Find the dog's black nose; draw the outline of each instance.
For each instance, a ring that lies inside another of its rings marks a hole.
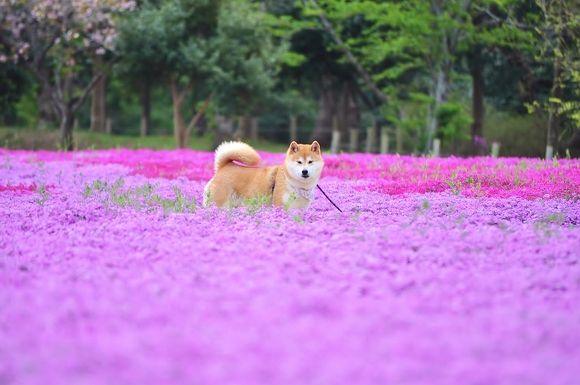
[[[303,169],[302,172],[302,176],[303,178],[307,178],[309,175],[308,176],[308,171],[307,169]]]

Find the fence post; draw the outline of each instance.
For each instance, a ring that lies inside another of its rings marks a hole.
[[[112,132],[112,119],[110,118],[106,118],[105,132],[110,135]]]
[[[290,141],[297,141],[297,121],[295,116],[291,116],[290,119]]]
[[[357,151],[358,147],[358,138],[359,130],[355,128],[351,128],[349,131],[350,135],[349,150],[350,153],[354,153]]]
[[[553,146],[547,145],[546,147],[545,160],[552,160],[554,155],[554,150]]]
[[[498,158],[499,156],[500,147],[500,143],[498,142],[492,142],[491,154],[492,158]]]
[[[340,132],[338,126],[338,119],[336,115],[333,118],[332,140],[331,141],[331,154],[338,154],[340,150]]]
[[[406,118],[405,110],[404,112],[403,108],[399,109],[399,121],[400,121],[396,128],[396,150],[397,154],[402,154],[403,152],[403,134],[404,134],[403,130],[401,126]]]
[[[389,142],[388,131],[387,127],[382,127],[381,129],[380,148],[380,154],[387,154],[388,152]]]
[[[147,136],[147,126],[146,122],[147,122],[146,118],[143,116],[141,116],[140,123],[140,136],[143,137]]]
[[[375,151],[376,145],[375,147],[376,137],[376,120],[373,119],[372,126],[367,128],[366,154],[367,153],[371,153]]]
[[[401,127],[397,125],[396,130],[396,150],[397,154],[402,154],[403,150],[403,131]]]
[[[258,119],[254,117],[252,118],[251,119],[251,123],[250,136],[253,141],[257,141],[258,139]]]
[[[433,138],[433,147],[432,156],[435,157],[439,157],[440,155],[440,149],[441,143],[440,139],[435,138],[434,140]]]

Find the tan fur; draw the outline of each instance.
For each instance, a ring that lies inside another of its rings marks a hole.
[[[215,158],[215,174],[204,188],[204,206],[208,206],[213,201],[219,206],[231,205],[236,206],[242,205],[246,199],[257,198],[264,198],[266,204],[273,204],[277,206],[284,206],[290,209],[299,208],[308,208],[311,203],[311,196],[320,176],[324,164],[318,142],[314,141],[311,145],[291,143],[288,149],[284,164],[279,166],[259,167],[248,167],[237,165],[234,161],[250,166],[257,166],[262,160],[253,148],[243,142],[225,142],[216,149]],[[305,169],[308,178],[302,177]]]

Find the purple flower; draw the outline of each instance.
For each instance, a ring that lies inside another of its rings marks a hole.
[[[0,382],[15,384],[111,383],[296,384],[427,384],[530,383],[573,384],[580,376],[577,359],[580,355],[580,266],[578,262],[580,161],[547,162],[529,159],[455,158],[422,158],[360,154],[328,156],[320,185],[344,213],[339,213],[320,193],[308,211],[287,212],[280,208],[243,207],[235,209],[201,208],[203,184],[212,176],[213,155],[207,152],[120,150],[67,153],[0,151]],[[262,154],[265,164],[280,164],[284,154]]]

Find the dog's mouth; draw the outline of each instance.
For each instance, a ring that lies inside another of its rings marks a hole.
[[[302,175],[301,174],[302,178],[307,179],[305,178],[309,178],[309,175]]]

